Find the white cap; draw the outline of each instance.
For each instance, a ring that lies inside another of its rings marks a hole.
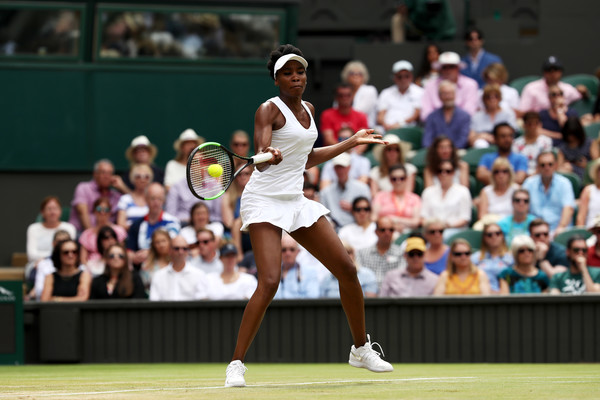
[[[394,74],[400,71],[405,70],[412,72],[413,70],[413,65],[409,62],[405,60],[400,60],[402,61],[398,61],[393,64],[392,71]]]
[[[189,128],[182,132],[177,140],[175,141],[173,146],[176,151],[179,151],[181,144],[186,141],[196,141],[199,145],[204,142],[204,138],[200,137],[193,129]]]
[[[456,65],[460,68],[464,67],[464,63],[462,63],[460,57],[456,52],[451,52],[450,51],[441,53],[438,59],[434,64],[434,68],[438,69],[445,65]]]
[[[346,167],[350,166],[351,162],[351,155],[345,152],[340,154],[332,159],[333,166],[339,166]]]
[[[283,67],[288,61],[293,60],[300,62],[306,70],[308,63],[302,56],[295,54],[288,54],[279,58],[275,64],[274,68],[273,77],[275,80],[277,71]]]

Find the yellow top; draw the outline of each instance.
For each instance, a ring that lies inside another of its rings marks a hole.
[[[462,282],[457,274],[453,274],[449,275],[446,281],[446,287],[445,294],[450,295],[464,295],[462,294],[470,295],[481,294],[480,288],[479,275],[478,271],[475,272],[467,276],[467,278]]]

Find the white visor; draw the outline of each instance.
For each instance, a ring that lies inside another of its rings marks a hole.
[[[296,54],[288,54],[279,58],[275,64],[273,77],[276,78],[276,74],[278,70],[282,68],[287,62],[291,60],[295,60],[301,63],[305,69],[307,68],[308,64],[306,60],[303,57]]]

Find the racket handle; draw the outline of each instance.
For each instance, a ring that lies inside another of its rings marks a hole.
[[[273,158],[273,154],[269,152],[265,153],[263,153],[255,155],[251,157],[253,161],[254,164],[263,163],[269,161]]]

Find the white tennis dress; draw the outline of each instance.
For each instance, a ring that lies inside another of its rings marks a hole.
[[[272,165],[262,172],[255,169],[242,194],[240,212],[243,224],[241,230],[245,232],[252,223],[268,222],[288,232],[293,232],[299,228],[311,226],[322,216],[328,214],[329,210],[321,204],[304,197],[303,192],[304,172],[308,156],[317,137],[318,133],[315,122],[309,109],[303,100],[302,104],[310,116],[310,125],[308,129],[304,128],[284,102],[278,97],[274,97],[268,100],[277,106],[285,118],[286,122],[282,128],[272,132],[271,147],[279,149],[282,153],[283,161],[277,165]]]

